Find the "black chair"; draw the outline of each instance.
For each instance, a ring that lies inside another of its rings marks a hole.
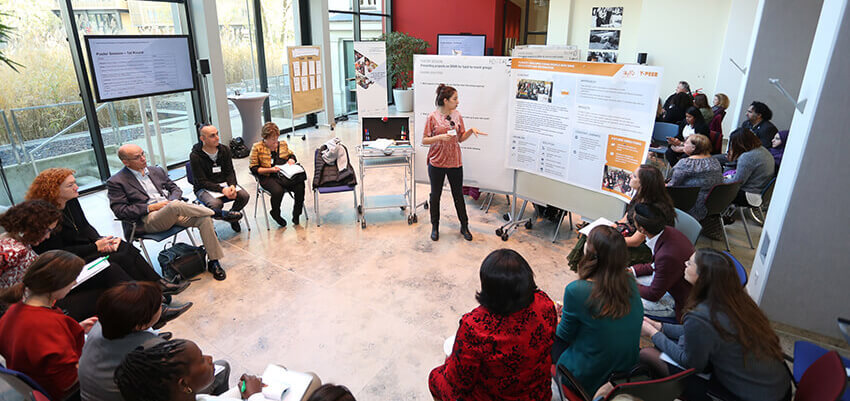
[[[692,208],[695,204],[699,195],[700,187],[690,187],[674,186],[672,187],[666,187],[668,193],[672,199],[675,208],[686,212]]]
[[[195,182],[191,167],[190,161],[185,164],[186,176],[187,180],[190,184],[194,186]],[[251,227],[246,213],[242,213],[242,220],[244,220],[248,231],[251,231]],[[196,197],[195,203],[205,206],[208,206],[200,199]],[[223,196],[223,202],[226,203],[233,202],[235,199],[229,199]]]
[[[265,200],[265,196],[267,193],[271,197],[271,192],[267,191],[261,186],[258,175],[251,174],[255,180],[257,189],[255,197],[254,218],[256,222],[256,218],[258,207],[258,202],[262,202],[267,229],[270,230],[270,226],[267,208]],[[306,204],[306,199],[302,209],[306,221],[309,222],[309,215],[307,211]],[[294,200],[296,195],[291,191],[286,191],[284,195],[289,195]]]
[[[735,182],[731,183],[724,183],[715,185],[710,191],[705,201],[705,206],[707,210],[707,214],[704,221],[716,220],[718,224],[722,227],[722,235],[726,246],[726,250],[730,251],[727,234],[725,228],[722,217],[722,213],[726,210],[736,197],[741,186],[741,182]]]
[[[151,266],[154,265],[144,244],[144,240],[152,240],[156,242],[161,242],[170,238],[172,239],[172,245],[176,243],[177,235],[184,231],[186,232],[193,246],[198,246],[188,227],[175,225],[164,231],[152,233],[143,232],[137,225],[137,222],[131,221],[120,220],[122,225],[126,241],[131,244],[135,241],[138,241],[146,259]]]
[[[629,395],[643,400],[670,401],[676,400],[685,390],[685,379],[695,373],[695,369],[691,368],[669,376],[659,379],[617,384],[611,392],[605,396],[603,400],[611,400],[620,395]]]
[[[749,205],[749,209],[750,215],[756,222],[763,225],[765,220],[768,207],[771,200],[775,185],[776,181],[776,177],[774,177],[762,191],[761,194],[761,203],[757,206]]]

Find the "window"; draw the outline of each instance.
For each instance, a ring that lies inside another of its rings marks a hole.
[[[298,6],[295,0],[260,0],[262,15],[263,44],[266,62],[265,62],[268,79],[269,104],[272,121],[276,123],[282,130],[293,125],[291,118],[291,105],[287,47],[296,45],[295,31],[294,8]],[[295,120],[294,125],[305,124],[307,119],[302,117]]]

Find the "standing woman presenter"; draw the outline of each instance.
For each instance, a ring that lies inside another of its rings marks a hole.
[[[436,242],[439,238],[440,200],[445,179],[447,176],[455,206],[460,224],[460,231],[466,241],[472,241],[472,236],[468,228],[468,219],[462,192],[463,172],[461,157],[461,151],[459,143],[464,141],[472,135],[488,135],[474,128],[466,129],[461,116],[457,109],[459,103],[457,89],[440,83],[436,91],[436,109],[428,115],[423,136],[422,145],[431,145],[427,156],[428,172],[431,186],[430,203],[430,211],[432,228],[431,239]]]

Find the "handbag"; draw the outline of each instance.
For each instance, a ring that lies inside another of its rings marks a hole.
[[[183,243],[177,243],[172,246],[164,249],[160,252],[157,259],[161,267],[163,277],[171,283],[177,283],[184,280],[188,280],[206,271],[206,252],[203,246],[197,247]]]

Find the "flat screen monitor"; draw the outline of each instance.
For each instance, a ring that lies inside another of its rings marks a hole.
[[[111,101],[186,91],[195,89],[189,39],[188,35],[86,35],[85,39],[91,75],[97,102]]]
[[[362,117],[362,136],[364,141],[373,141],[377,139],[389,139],[399,141],[410,141],[410,130],[409,117],[388,117],[384,118],[378,117]]]
[[[438,45],[437,54],[442,55],[485,56],[485,51],[486,35],[460,34],[438,34]]]

